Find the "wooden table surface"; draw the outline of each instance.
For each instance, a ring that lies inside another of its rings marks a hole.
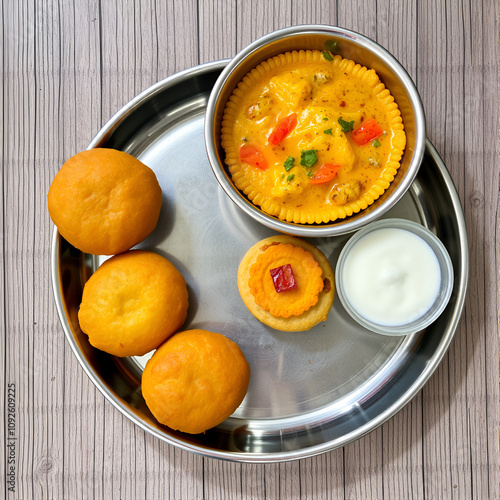
[[[238,498],[401,499],[498,498],[499,385],[497,283],[498,278],[497,215],[499,185],[498,112],[498,7],[495,0],[419,0],[307,0],[244,1],[212,0],[2,0],[0,113],[3,117],[0,142],[2,199],[0,224],[2,231],[0,370],[2,377],[0,404],[5,423],[0,434],[0,488],[7,498],[234,499]],[[259,465],[232,463],[197,456],[158,441],[125,418],[96,390],[70,350],[57,316],[50,282],[50,246],[53,227],[47,212],[46,195],[52,178],[66,159],[85,148],[109,117],[138,93],[169,75],[204,62],[229,57],[261,35],[281,27],[307,23],[324,23],[352,29],[375,39],[395,55],[409,71],[422,96],[427,119],[428,135],[445,161],[460,195],[468,231],[470,254],[470,280],[464,311],[452,344],[438,369],[410,404],[388,422],[356,442],[317,457],[287,463]],[[16,440],[9,438],[13,421]]]

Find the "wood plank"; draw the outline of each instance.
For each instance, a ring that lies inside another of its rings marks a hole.
[[[153,46],[157,53],[157,80],[159,81],[171,75],[177,71],[186,67],[182,61],[184,55],[181,57],[177,50],[180,43],[177,39],[176,20],[175,2],[164,2],[156,1],[154,8],[157,28],[156,30],[157,38],[156,42]],[[188,55],[191,61],[195,61],[191,65],[197,64],[198,60],[198,56],[193,54],[191,49]],[[180,61],[176,62],[178,57],[180,57]],[[184,29],[189,29],[185,24]]]
[[[384,498],[400,498],[417,500],[424,498],[424,477],[422,463],[423,457],[422,442],[423,438],[422,431],[422,399],[420,393],[403,409],[383,426],[383,486]]]
[[[299,0],[292,0],[291,9],[292,16],[291,25],[316,24],[325,24],[335,26],[337,25],[337,2],[326,2],[319,0],[313,0],[306,2]]]
[[[300,461],[301,485],[302,497],[320,500],[327,499],[335,500],[344,498],[344,449],[340,448],[333,451]]]
[[[198,64],[197,15],[197,5],[195,0],[180,2],[158,2],[151,0],[147,2],[128,2],[124,5],[111,2],[102,2],[102,66],[103,70],[102,83],[103,123],[136,95],[158,81],[176,72]],[[149,26],[151,31],[144,29]]]
[[[101,117],[99,87],[100,64],[99,51],[99,22],[98,1],[85,3],[66,4],[60,8],[54,7],[53,11],[42,5],[43,25],[50,26],[55,35],[39,47],[46,52],[46,64],[55,67],[52,74],[54,107],[48,109],[51,125],[40,137],[40,142],[52,144],[52,161],[46,167],[50,182],[65,160],[85,148],[100,126]],[[73,498],[93,496],[94,487],[99,478],[94,476],[94,438],[96,430],[96,416],[100,411],[96,399],[96,390],[74,356],[60,327],[55,331],[54,344],[58,348],[57,359],[53,358],[53,365],[44,364],[47,370],[57,369],[56,377],[63,397],[62,414],[62,426],[59,444],[63,449],[59,452],[59,472],[51,483],[55,487],[63,489],[61,497]]]
[[[131,53],[134,59],[134,88],[136,95],[162,79],[158,74],[158,59],[162,56],[158,49],[158,30],[162,27],[158,25],[157,8],[157,4],[155,0],[144,0],[131,2],[133,9],[133,33],[131,37],[134,44],[134,49]]]
[[[468,367],[472,338],[467,319],[472,312],[466,303],[464,314],[449,352],[450,386],[450,450],[451,482],[450,489],[460,498],[471,498],[473,495],[471,451],[473,445],[471,441],[468,404],[470,389],[466,375]],[[465,95],[464,78],[452,78],[447,82],[445,118],[438,123],[443,127],[446,140],[443,152],[445,160],[452,176],[458,180],[457,189],[463,204],[467,180],[465,176],[466,166],[466,151],[470,145],[464,145],[465,130],[464,115]],[[446,23],[449,28],[449,42],[446,48],[447,60],[446,64],[447,74],[455,75],[466,73],[465,50],[465,23],[469,21],[462,5],[458,4],[456,8],[447,10]],[[464,205],[464,212],[466,216],[466,209]]]
[[[266,498],[265,469],[265,465],[261,464],[242,464],[241,469],[241,490],[242,488],[241,498],[251,500],[255,498]]]
[[[459,77],[449,81],[447,77],[452,67],[458,69],[461,62],[451,63],[452,58],[459,57],[460,51],[456,46],[450,52],[449,41],[456,38],[456,43],[460,45],[460,35],[454,35],[457,25],[449,20],[449,14],[444,3],[438,4],[427,3],[423,5],[419,4],[417,16],[419,34],[426,25],[429,32],[428,36],[418,38],[417,69],[417,85],[421,93],[428,124],[427,131],[428,136],[444,156],[449,168],[451,159],[446,157],[447,147],[450,147],[449,139],[453,136],[453,130],[447,126],[454,110],[458,109],[459,103],[450,104],[449,100],[460,99],[461,90]],[[455,371],[449,369],[459,365],[462,350],[454,353],[454,346],[460,347],[460,340],[464,340],[465,328],[458,331],[450,351],[422,391],[424,414],[423,426],[424,446],[423,460],[424,464],[424,494],[430,498],[444,498],[453,495],[455,480],[452,464],[453,456],[450,438],[451,433],[459,433],[464,429],[461,412],[456,414],[456,420],[450,411],[450,395],[451,385],[458,382]],[[462,475],[461,489],[466,495],[470,488],[466,475]],[[455,133],[459,133],[461,124],[452,122]],[[439,44],[434,42],[441,36],[448,42]],[[459,442],[463,445],[468,436],[462,435]],[[450,90],[450,84],[458,86]],[[452,354],[458,354],[458,358]]]
[[[204,498],[203,489],[203,463],[204,459],[200,456],[175,448],[146,433],[145,440],[146,456],[145,463],[146,467],[145,498]]]
[[[170,498],[202,498],[206,498],[205,483],[205,464],[207,459],[191,453],[177,449],[169,445],[169,454],[174,457],[175,469],[175,475],[170,479],[174,481],[171,489]]]
[[[384,498],[383,483],[384,466],[383,455],[383,427],[380,427],[366,436],[344,447],[345,459],[345,471],[344,475],[345,479],[345,499],[367,498],[380,499]]]
[[[15,456],[15,492],[7,490],[8,498],[32,498],[34,486],[31,473],[34,460],[34,402],[33,385],[34,369],[33,365],[34,301],[34,252],[35,226],[32,209],[35,197],[34,172],[35,124],[34,120],[36,103],[34,58],[35,46],[33,29],[35,14],[33,6],[27,2],[16,2],[3,5],[3,25],[8,26],[4,38],[4,117],[6,124],[3,133],[3,171],[5,214],[3,234],[6,251],[4,257],[4,274],[6,286],[5,303],[5,384],[15,384],[16,438],[13,449]]]
[[[280,464],[274,463],[264,465],[265,485],[265,498],[279,499],[283,497],[280,496]]]
[[[204,481],[204,498],[208,498],[212,500],[219,500],[237,498],[241,498],[242,494],[242,464],[238,463],[228,462],[214,459],[204,458],[204,465],[203,473]]]
[[[104,498],[114,499],[131,498],[137,498],[137,493],[143,494],[145,488],[144,481],[144,473],[137,475],[138,471],[144,470],[144,449],[142,448],[143,453],[139,454],[135,437],[139,435],[144,438],[142,429],[138,429],[131,421],[127,419],[112,406],[107,404],[105,413],[106,417],[105,423],[104,444],[103,475],[103,486]]]
[[[46,26],[35,30],[35,52],[36,114],[34,118],[35,130],[35,207],[33,215],[36,229],[35,256],[34,333],[33,337],[35,361],[33,365],[34,403],[34,429],[33,440],[34,452],[32,468],[33,480],[33,494],[35,498],[62,498],[64,494],[62,477],[64,473],[64,394],[65,340],[51,297],[50,245],[53,228],[46,207],[46,198],[50,182],[63,161],[63,135],[60,129],[60,94],[62,74],[62,61],[60,57],[61,27],[58,8],[51,3],[39,4],[35,10],[34,27]]]
[[[401,3],[397,0],[377,0],[376,5],[376,41],[392,54],[403,66],[414,81],[417,75],[417,60],[418,34],[416,27],[415,21],[417,17],[417,1],[413,0]]]
[[[468,354],[467,387],[468,391],[467,406],[468,432],[470,444],[472,498],[491,498],[498,493],[498,484],[493,491],[489,491],[488,442],[486,388],[486,339],[488,334],[486,327],[488,323],[485,317],[486,287],[485,278],[487,271],[485,248],[486,237],[485,232],[488,216],[485,201],[486,183],[495,182],[498,187],[498,168],[494,168],[495,163],[488,164],[484,153],[488,151],[493,152],[495,148],[489,145],[494,143],[496,128],[486,130],[484,117],[489,113],[484,109],[485,79],[483,74],[477,72],[485,69],[484,51],[476,49],[473,40],[480,40],[484,33],[484,25],[482,3],[474,3],[463,8],[464,72],[463,114],[464,128],[465,163],[467,170],[465,176],[464,211],[470,239],[470,271],[469,292],[466,299],[466,323],[468,334]],[[498,372],[496,385],[498,389]],[[498,110],[498,104],[493,108]]]
[[[271,3],[260,1],[249,2],[242,0],[237,0],[237,14],[236,18],[237,28],[237,51],[239,51],[257,39],[275,30],[286,27],[291,25],[291,0],[276,0]]]
[[[136,80],[142,69],[142,61],[137,58],[135,51],[135,32],[136,26],[134,22],[135,2],[126,2],[121,5],[114,2],[102,2],[101,7],[100,19],[101,25],[100,51],[102,70],[101,83],[102,122],[104,123],[141,90]]]
[[[104,467],[105,451],[104,447],[105,439],[104,437],[106,429],[105,424],[105,413],[113,410],[99,391],[95,390],[93,394],[88,396],[93,409],[92,416],[94,420],[93,434],[88,438],[92,447],[91,458],[92,456],[92,467],[88,474],[89,479],[88,483],[88,498],[105,498],[104,494],[105,490],[104,479]]]
[[[5,267],[7,244],[5,237],[5,221],[7,217],[7,204],[4,186],[4,176],[5,166],[4,162],[6,158],[4,139],[5,135],[5,128],[8,123],[5,119],[5,107],[4,100],[6,92],[6,84],[7,80],[5,54],[8,43],[5,29],[0,35],[0,52],[1,56],[0,75],[0,115],[2,119],[0,123],[0,159],[3,166],[0,181],[1,202],[0,209],[0,233],[1,237],[0,252],[0,371],[4,381],[0,386],[0,413],[3,417],[3,425],[0,431],[0,448],[6,452],[0,454],[0,470],[5,471],[0,480],[0,490],[6,499],[9,486],[15,489],[15,468],[14,457],[9,457],[11,446],[13,450],[15,432],[15,399],[12,392],[15,388],[9,385],[6,376],[6,348],[7,330],[6,317],[7,311],[6,306],[7,294],[6,271]],[[14,412],[14,417],[8,414]],[[4,12],[2,1],[2,13]]]
[[[301,461],[295,461],[291,462],[279,463],[279,473],[280,485],[279,490],[281,499],[287,499],[291,500],[300,499],[303,493],[301,482]]]
[[[484,383],[486,415],[487,447],[487,468],[482,468],[481,472],[488,475],[488,492],[490,497],[497,495],[500,475],[500,457],[498,445],[499,414],[498,410],[500,397],[498,380],[500,371],[499,358],[498,315],[498,287],[500,272],[498,267],[499,257],[499,236],[498,218],[500,198],[498,189],[500,172],[498,162],[500,148],[499,119],[499,86],[498,71],[500,67],[499,46],[497,39],[499,24],[499,2],[482,2],[481,7],[483,68],[476,68],[482,75],[482,107],[481,112],[484,123],[484,132],[482,150],[484,161],[483,175],[484,179],[484,193],[485,227],[484,234],[485,242],[484,293],[485,299],[483,312],[486,332],[485,349],[486,370]]]
[[[265,498],[273,498],[287,500],[293,500],[301,497],[302,492],[301,483],[301,465],[302,461],[293,461],[295,462],[274,463],[265,465]]]
[[[361,33],[375,40],[377,35],[377,25],[378,21],[377,10],[377,2],[366,2],[358,0],[353,1],[345,0],[337,0],[337,19],[339,26]]]
[[[383,487],[384,497],[391,498],[397,498],[418,499],[423,498],[423,485],[424,479],[422,465],[422,393],[420,392],[411,403],[387,422],[383,427]],[[412,78],[416,80],[417,56],[417,32],[415,22],[417,11],[417,1],[401,3],[390,0],[382,1],[378,0],[376,4],[376,23],[377,41],[393,55],[403,66]]]
[[[199,62],[203,63],[228,58],[234,57],[237,51],[236,40],[236,30],[237,26],[236,19],[237,4],[233,1],[229,0],[199,0],[198,5],[199,17],[198,21],[199,33]]]

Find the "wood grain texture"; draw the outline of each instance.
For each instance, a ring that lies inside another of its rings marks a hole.
[[[447,141],[459,131],[463,118],[450,129],[454,132],[447,134],[448,112],[453,113],[453,117],[458,117],[453,111],[453,105],[448,105],[448,99],[460,99],[459,92],[464,93],[459,89],[451,88],[451,85],[461,85],[458,78],[448,79],[452,64],[456,71],[461,63],[452,59],[458,55],[458,50],[449,51],[448,43],[453,35],[454,25],[446,23],[454,13],[446,10],[444,4],[427,2],[418,6],[417,12],[418,26],[428,26],[431,37],[418,37],[416,83],[421,93],[428,122],[428,133],[446,161],[450,162],[451,158],[446,158]],[[426,498],[447,498],[452,496],[452,463],[450,430],[450,358],[448,354],[422,391],[423,399],[423,463],[424,493]],[[470,491],[470,485],[465,477],[460,486],[462,492]],[[437,40],[443,31],[447,34],[443,37],[446,43],[437,44],[432,41]],[[460,337],[459,330],[453,346]],[[468,440],[467,434],[463,434],[463,440]],[[459,37],[456,43],[461,43],[463,39]]]
[[[497,499],[499,486],[498,414],[499,406],[498,291],[499,122],[498,5],[494,0],[421,1],[301,0],[183,0],[58,0],[2,0],[0,110],[2,175],[0,297],[1,324],[0,367],[4,379],[0,392],[0,409],[6,422],[8,384],[16,385],[16,493],[9,492],[6,473],[1,473],[0,489],[6,498],[244,499]],[[307,23],[335,24],[364,33],[391,51],[404,65],[420,91],[426,112],[428,136],[442,155],[454,181],[462,203],[469,235],[470,280],[464,313],[447,355],[423,389],[404,409],[375,431],[343,448],[309,459],[279,464],[237,464],[200,457],[161,442],[122,416],[95,388],[71,352],[57,318],[50,281],[50,251],[52,227],[46,208],[46,195],[50,182],[64,160],[86,147],[105,122],[135,95],[167,76],[200,63],[230,57],[258,37],[278,28]],[[0,446],[6,450],[6,424],[0,434]],[[0,469],[6,472],[6,451],[0,455]]]
[[[499,494],[499,467],[498,396],[499,355],[498,320],[499,315],[498,296],[498,285],[500,281],[498,253],[499,241],[498,223],[499,219],[498,211],[499,201],[499,173],[498,162],[500,154],[499,133],[499,104],[500,98],[499,85],[498,44],[487,43],[487,38],[497,36],[499,28],[499,8],[492,3],[483,3],[481,7],[481,13],[477,17],[481,19],[481,29],[490,35],[481,39],[482,67],[478,72],[482,73],[481,92],[482,106],[480,110],[484,120],[484,132],[481,149],[475,153],[482,156],[483,166],[483,194],[480,190],[472,200],[473,205],[481,204],[484,215],[484,271],[483,275],[484,291],[484,308],[477,313],[484,321],[485,357],[485,372],[481,384],[485,398],[481,403],[485,410],[485,420],[483,425],[486,429],[487,455],[479,470],[482,476],[487,476],[488,493],[493,497]],[[495,421],[497,425],[490,424]]]
[[[34,13],[34,27],[47,26],[46,30],[38,29],[34,31],[35,56],[34,60],[35,96],[36,101],[35,116],[35,160],[33,173],[36,187],[35,195],[34,216],[36,234],[34,244],[35,255],[39,255],[35,267],[34,324],[33,340],[34,350],[45,363],[35,362],[33,382],[34,404],[32,417],[34,424],[33,447],[33,497],[63,496],[62,481],[56,481],[54,490],[51,485],[55,478],[61,475],[63,444],[62,436],[64,427],[63,398],[64,363],[59,362],[64,358],[64,344],[60,342],[60,329],[58,319],[50,296],[47,292],[50,287],[50,241],[52,231],[45,212],[47,191],[58,164],[63,157],[62,141],[53,139],[53,131],[58,129],[59,123],[58,114],[53,112],[59,107],[59,83],[53,76],[61,71],[61,58],[52,57],[51,49],[59,46],[60,30],[58,24],[51,21],[58,16],[54,5],[40,4]],[[39,102],[47,103],[40,107]]]
[[[34,25],[34,11],[17,2],[10,11],[4,13],[4,22],[11,27],[11,36],[4,40],[4,70],[7,77],[4,83],[4,117],[14,116],[18,118],[4,127],[3,171],[4,183],[3,201],[4,213],[4,266],[6,345],[5,360],[5,384],[16,384],[15,447],[18,474],[17,481],[18,495],[22,498],[33,497],[33,477],[34,397],[33,392],[34,362],[33,340],[34,326],[34,293],[35,281],[34,270],[35,256],[33,251],[35,235],[34,211],[35,187],[33,176],[34,168],[35,108],[34,33],[29,27]]]
[[[6,374],[6,348],[7,326],[6,289],[5,263],[6,255],[5,228],[6,209],[5,208],[5,194],[4,179],[6,154],[5,141],[5,122],[4,118],[5,114],[4,98],[6,89],[6,78],[4,78],[5,66],[5,53],[6,45],[5,36],[0,36],[0,52],[2,60],[1,66],[2,76],[0,80],[0,115],[2,118],[0,121],[0,136],[2,139],[0,142],[0,158],[2,161],[2,175],[0,178],[0,191],[2,194],[2,216],[0,219],[1,241],[0,250],[0,257],[2,264],[0,267],[0,311],[1,316],[0,327],[0,373],[5,376],[0,388],[0,411],[3,418],[3,424],[0,430],[0,443],[5,451],[8,442],[7,440],[9,431],[8,424],[8,401],[7,399],[8,383],[5,377]],[[7,492],[7,481],[9,479],[5,473],[0,476],[0,492]],[[8,453],[0,453],[0,470],[7,471],[7,461]]]

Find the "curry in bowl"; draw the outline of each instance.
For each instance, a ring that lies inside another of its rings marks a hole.
[[[388,188],[397,172],[406,142],[406,138],[400,111],[393,97],[374,71],[327,51],[301,50],[281,54],[264,61],[246,75],[233,92],[225,108],[222,124],[221,142],[226,154],[226,163],[235,186],[266,213],[285,221],[305,224],[324,223],[347,217],[368,207]]]

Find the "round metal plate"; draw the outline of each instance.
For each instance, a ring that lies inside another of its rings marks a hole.
[[[238,343],[250,363],[252,373],[248,394],[234,415],[219,426],[200,435],[189,435],[174,431],[157,423],[144,403],[140,387],[141,370],[146,358],[116,358],[93,348],[79,328],[77,314],[84,283],[104,258],[81,253],[54,232],[52,255],[52,277],[57,308],[67,338],[78,360],[95,385],[115,407],[143,429],[175,446],[207,456],[245,462],[270,462],[304,458],[342,446],[372,430],[395,414],[418,392],[437,366],[453,337],[463,306],[468,276],[468,255],[465,225],[459,199],[446,168],[433,146],[428,141],[422,167],[410,190],[386,216],[407,218],[421,223],[438,235],[450,253],[455,271],[455,284],[451,300],[441,317],[425,331],[406,337],[387,337],[364,330],[347,315],[337,297],[327,321],[307,332],[291,333],[275,331],[261,324],[246,309],[237,290],[236,275],[240,259],[254,243],[274,233],[237,209],[219,186],[208,163],[204,141],[204,116],[210,91],[228,61],[220,61],[199,66],[170,77],[140,94],[109,121],[88,147],[116,148],[134,155],[154,170],[163,190],[163,205],[157,229],[138,247],[156,251],[173,262],[187,280],[191,306],[183,329],[202,328],[222,333]],[[324,252],[334,267],[338,254],[349,236],[309,240]]]

